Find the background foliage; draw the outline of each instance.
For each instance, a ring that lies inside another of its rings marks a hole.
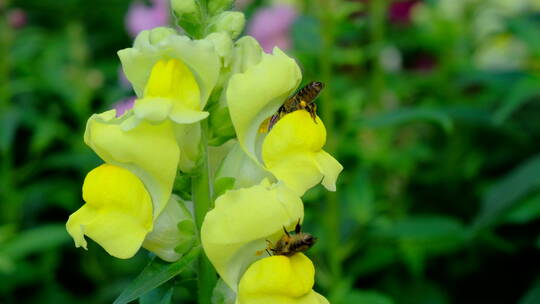
[[[334,303],[538,303],[540,298],[540,106],[538,102],[540,91],[540,6],[533,1],[488,0],[362,1],[285,1],[297,7],[298,15],[287,33],[293,41],[289,51],[303,67],[304,81],[321,80],[328,86],[318,103],[329,134],[326,149],[345,165],[336,194],[327,194],[317,187],[306,194],[306,230],[320,237],[319,243],[307,254],[317,263],[317,289]],[[131,260],[113,259],[91,241],[88,252],[75,248],[64,227],[67,216],[81,205],[81,184],[86,173],[101,162],[82,141],[86,119],[94,112],[104,111],[133,93],[120,79],[116,50],[130,46],[132,40],[124,27],[130,0],[98,1],[0,0],[0,283],[0,303],[111,303],[146,264],[148,253],[141,252]],[[193,284],[189,271],[140,300],[150,302],[160,292],[172,298],[175,303],[194,303]],[[243,5],[248,20],[274,1],[256,0]],[[24,23],[16,22],[13,12],[24,13]]]

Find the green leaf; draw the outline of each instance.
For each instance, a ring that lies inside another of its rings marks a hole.
[[[533,285],[521,299],[520,298],[519,304],[535,304],[540,303],[540,280],[537,280]]]
[[[313,55],[318,55],[322,48],[321,27],[320,22],[316,19],[312,17],[306,16],[299,16],[293,24],[291,33],[295,50],[302,53]]]
[[[536,195],[521,201],[513,208],[510,211],[506,216],[506,221],[511,223],[518,224],[525,224],[538,218],[540,218],[540,194]]]
[[[0,255],[7,257],[13,260],[27,256],[27,255],[48,250],[48,249],[56,247],[68,242],[70,238],[66,230],[64,225],[53,224],[55,225],[45,225],[21,232],[16,237],[2,245],[0,249]]]
[[[421,216],[412,216],[396,221],[393,226],[386,230],[380,232],[381,235],[400,239],[411,239],[429,242],[433,240],[440,240],[443,238],[450,238],[458,240],[464,238],[466,231],[463,225],[454,218],[436,215],[425,215]]]
[[[519,107],[523,106],[526,102],[534,100],[534,97],[538,97],[540,94],[540,79],[537,77],[529,77],[519,82],[510,89],[508,95],[504,100],[504,102],[494,115],[493,119],[496,124],[501,124],[507,120]]]
[[[445,113],[436,109],[414,108],[400,108],[374,117],[368,118],[362,122],[362,125],[373,128],[390,127],[406,123],[421,121],[429,121],[437,124],[447,133],[451,132],[453,128],[453,123],[450,117]]]
[[[18,111],[13,109],[9,109],[6,111],[0,111],[0,152],[4,152],[8,150],[12,144],[15,133],[19,122],[19,118]]]
[[[391,298],[383,294],[374,291],[360,290],[354,290],[348,294],[343,302],[344,303],[351,303],[372,304],[393,304],[394,302]]]
[[[540,155],[537,155],[524,162],[506,176],[494,184],[486,193],[483,198],[481,211],[476,218],[473,225],[473,230],[477,231],[491,225],[498,220],[503,213],[520,201],[522,198],[540,185]]]
[[[174,286],[171,284],[163,284],[163,285],[148,292],[140,297],[139,302],[141,304],[170,304],[171,302],[174,290]]]
[[[199,256],[200,251],[200,247],[196,247],[178,261],[171,263],[165,262],[157,258],[153,258],[150,262],[137,277],[129,285],[119,296],[114,302],[113,304],[125,304],[138,298],[155,288],[163,284],[183,271]]]
[[[413,274],[420,275],[423,271],[425,259],[429,256],[444,253],[448,253],[460,247],[468,237],[467,231],[462,224],[453,218],[434,215],[428,215],[424,216],[412,216],[395,222],[391,227],[375,233],[375,235],[385,238],[391,238],[395,240],[399,246],[402,258]]]

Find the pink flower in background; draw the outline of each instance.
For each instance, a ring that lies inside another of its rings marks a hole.
[[[8,11],[8,24],[13,28],[20,28],[24,26],[26,24],[27,20],[27,16],[25,11],[21,9],[16,8]]]
[[[134,95],[133,97],[129,97],[122,100],[118,102],[114,105],[114,109],[116,110],[116,117],[118,117],[122,115],[128,110],[132,108],[136,99],[136,98]]]
[[[415,5],[419,3],[419,0],[406,0],[392,3],[389,8],[388,12],[390,20],[395,23],[401,23],[408,24],[410,21],[412,9]]]
[[[126,16],[126,25],[128,33],[133,37],[134,37],[141,31],[154,28],[156,27],[168,25],[169,15],[168,0],[151,0],[152,6],[148,6],[141,2],[137,1],[131,5]]]
[[[289,49],[291,46],[290,29],[298,14],[294,7],[286,5],[277,5],[274,6],[263,8],[254,14],[253,18],[248,27],[248,34],[252,36],[258,40],[265,52],[271,52],[275,45],[282,49]]]

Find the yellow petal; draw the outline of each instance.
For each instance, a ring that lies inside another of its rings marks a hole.
[[[258,162],[257,143],[258,130],[263,121],[274,113],[299,84],[301,77],[301,72],[296,62],[277,48],[275,48],[273,54],[262,54],[262,59],[256,64],[248,67],[244,73],[237,73],[230,78],[226,94],[232,122],[236,131],[239,143],[249,156]]]
[[[95,114],[88,120],[85,135],[85,143],[89,146],[107,163],[126,168],[140,178],[151,195],[153,206],[153,214],[155,219],[160,214],[170,197],[177,170],[180,154],[171,123],[167,121],[160,124],[151,124],[143,122],[130,131],[122,131],[121,124],[130,117],[129,113],[119,118],[115,118],[115,112],[112,110],[101,114]]]
[[[315,269],[312,262],[304,255],[300,253],[291,257],[281,256],[272,256],[257,261],[250,266],[241,278],[239,286],[238,299],[238,304],[259,304],[266,303],[315,304],[324,303],[325,299],[321,296],[313,291]]]
[[[201,238],[204,250],[212,263],[222,278],[232,289],[236,291],[238,281],[241,275],[252,262],[265,256],[264,250],[267,246],[266,239],[274,242],[283,235],[283,226],[292,229],[299,219],[303,219],[303,205],[299,197],[282,184],[270,185],[266,180],[259,185],[237,190],[229,190],[215,201],[215,208],[207,213],[201,229]]]
[[[343,167],[331,156],[322,149],[326,139],[326,130],[322,121],[317,117],[317,123],[315,123],[307,111],[299,110],[286,115],[280,119],[265,138],[262,149],[262,155],[266,168],[279,180],[283,181],[300,195],[321,181],[328,190],[335,191],[336,180]]]
[[[208,116],[208,112],[201,111],[201,103],[199,87],[192,73],[186,65],[181,61],[177,59],[160,59],[153,67],[144,92],[144,97],[136,100],[133,110],[138,119],[147,119],[153,122],[160,122],[168,118],[180,124],[194,123]]]
[[[87,203],[70,216],[66,224],[66,228],[75,241],[76,246],[86,248],[87,244],[84,235],[90,237],[104,248],[110,255],[120,258],[130,258],[138,251],[145,237],[152,228],[152,204],[148,192],[139,178],[128,170],[114,165],[104,164],[90,171],[86,177],[83,186],[83,199]]]

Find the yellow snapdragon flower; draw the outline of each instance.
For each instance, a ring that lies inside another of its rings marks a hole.
[[[204,110],[211,93],[218,81],[220,71],[224,61],[222,57],[227,55],[225,43],[228,39],[218,39],[224,35],[215,34],[213,39],[192,40],[185,36],[179,35],[171,28],[159,27],[154,29],[141,32],[137,37],[132,48],[123,49],[118,52],[125,75],[132,84],[138,97],[133,107],[133,115],[123,123],[123,130],[129,130],[143,121],[158,123],[169,120],[175,123],[173,127],[178,143],[182,150],[180,162],[180,169],[187,172],[194,168],[198,155],[198,146],[201,134],[200,126],[197,122],[207,117],[209,113]]]
[[[179,35],[171,28],[158,27],[154,29],[141,32],[136,38],[132,48],[123,49],[118,52],[126,78],[131,82],[138,98],[134,106],[135,118],[158,122],[168,118],[179,124],[188,124],[196,122],[207,117],[208,113],[203,110],[213,89],[217,82],[221,65],[219,56],[216,51],[213,43],[209,40],[192,40],[185,36]]]
[[[294,91],[299,85],[301,78],[301,72],[296,62],[276,47],[273,54],[262,54],[259,62],[254,60],[244,71],[233,75],[230,79],[227,90],[227,102],[232,120],[240,145],[246,154],[254,160],[263,170],[267,170],[274,175],[276,179],[284,182],[299,195],[303,195],[307,190],[320,182],[329,190],[335,191],[335,184],[337,177],[343,168],[336,160],[322,149],[326,139],[326,131],[322,122],[317,118],[318,124],[308,117],[307,112],[302,110],[287,115],[279,121],[270,132],[266,133],[259,132],[262,123],[276,111]]]
[[[283,226],[292,230],[296,223],[303,218],[303,204],[299,197],[283,184],[271,184],[265,179],[261,184],[237,190],[229,190],[215,200],[215,208],[207,213],[201,228],[201,241],[206,254],[226,284],[236,291],[241,276],[251,263],[265,256],[264,250],[267,246],[267,240],[275,242],[283,235]]]
[[[177,224],[169,217],[159,217],[165,208],[176,210],[171,204],[178,204],[176,200],[170,198],[179,159],[180,151],[176,142],[171,122],[152,124],[145,122],[128,131],[122,130],[122,124],[131,114],[117,118],[114,110],[91,116],[88,122],[85,134],[85,143],[93,149],[106,163],[88,173],[83,186],[83,199],[87,203],[70,216],[66,225],[68,231],[75,241],[76,246],[86,248],[85,235],[93,239],[110,254],[119,258],[128,258],[134,255],[159,221],[160,231],[165,226]],[[164,244],[161,248],[154,246],[156,254],[166,260],[173,260],[180,257],[172,254]],[[152,241],[161,237],[159,231],[153,234],[147,243],[152,247]],[[185,212],[181,214],[172,212],[176,215],[177,222],[188,216]]]

